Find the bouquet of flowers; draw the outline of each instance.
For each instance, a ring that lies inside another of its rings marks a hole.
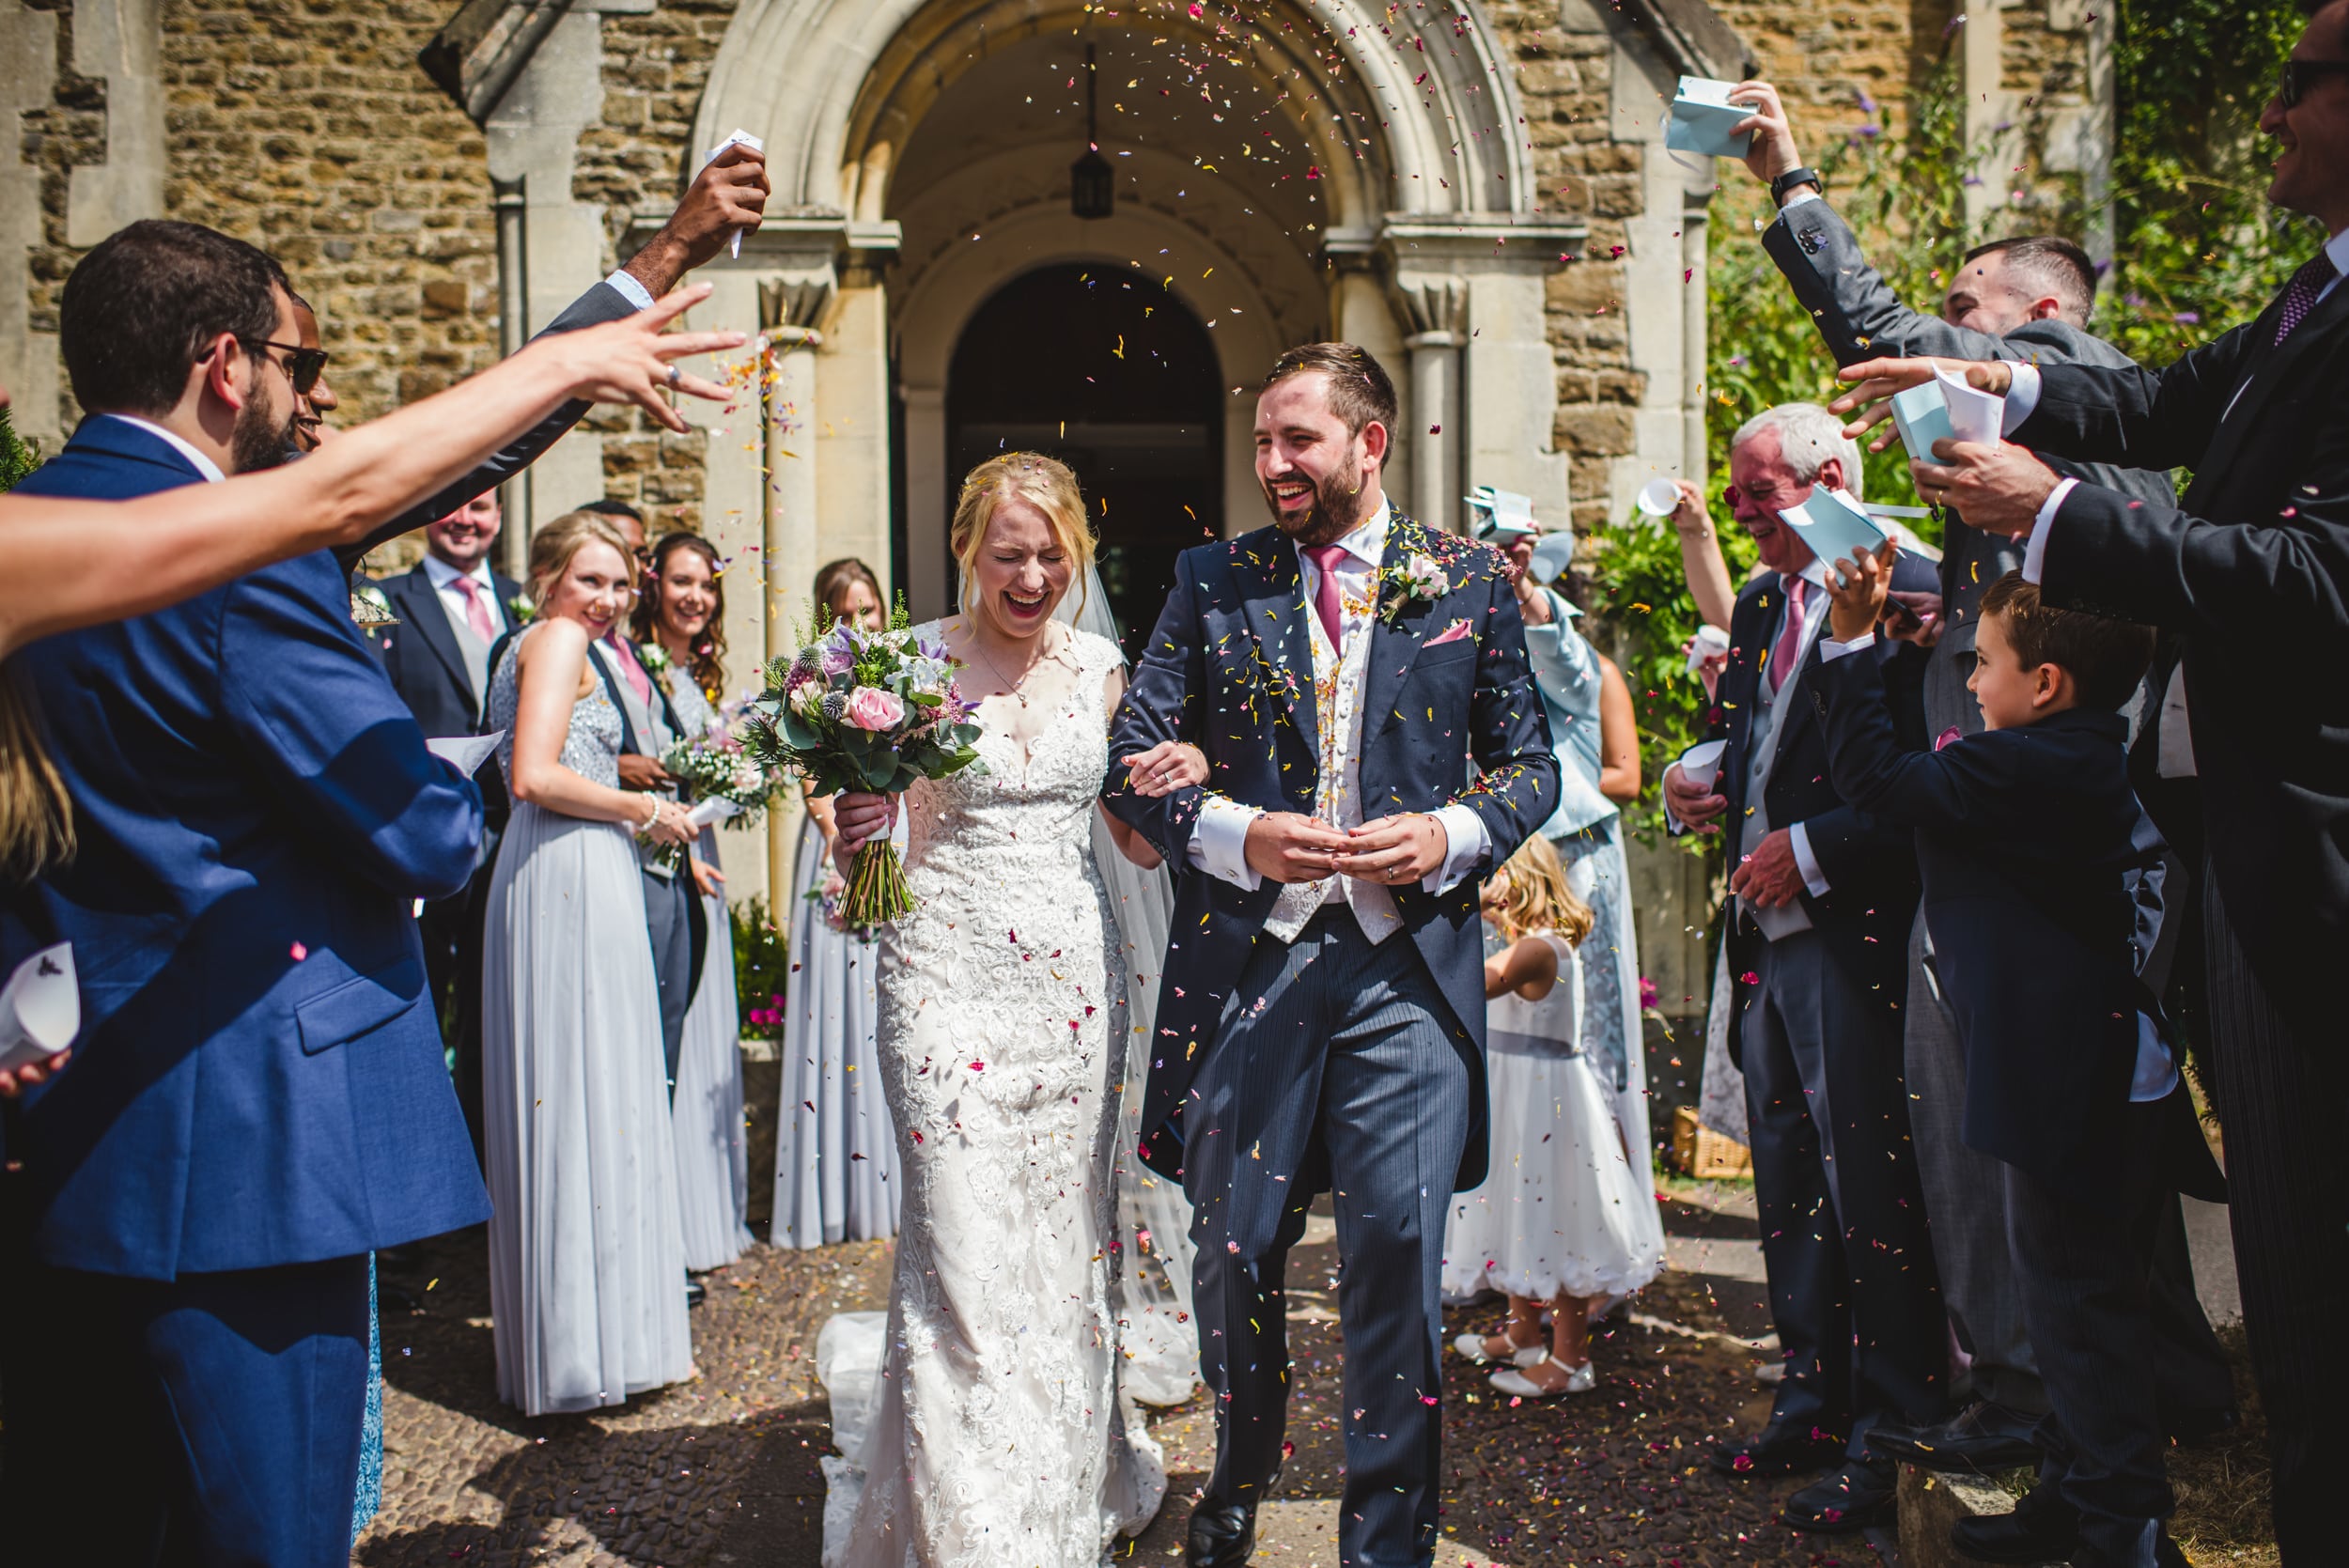
[[[916,637],[901,599],[886,630],[863,631],[845,624],[830,627],[790,660],[770,663],[764,695],[752,706],[745,745],[758,762],[792,768],[824,796],[845,790],[894,795],[920,778],[943,778],[976,763],[977,725],[970,721],[976,706],[965,700],[953,678],[957,664],[942,644]],[[848,925],[870,927],[913,909],[901,862],[885,836],[861,846],[848,875],[839,915]]]
[[[753,722],[744,704],[725,704],[703,733],[677,741],[661,759],[662,767],[701,800],[721,800],[738,806],[746,824],[754,824],[758,815],[784,784],[781,776],[751,756],[746,744]]]

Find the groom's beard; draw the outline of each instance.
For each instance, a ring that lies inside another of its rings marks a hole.
[[[232,427],[230,442],[231,473],[249,474],[283,465],[290,455],[298,455],[294,442],[295,418],[290,412],[281,419],[257,401],[249,402],[241,410]]]
[[[1268,487],[1263,490],[1276,525],[1300,544],[1316,545],[1332,543],[1362,524],[1366,478],[1364,465],[1357,459],[1315,484],[1314,504],[1299,519],[1292,520],[1282,512]]]

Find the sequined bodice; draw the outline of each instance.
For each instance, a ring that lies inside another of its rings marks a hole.
[[[590,782],[618,788],[617,760],[623,735],[621,715],[599,679],[592,692],[574,703],[559,762]],[[510,779],[513,766],[513,727],[519,701],[518,655],[521,643],[532,633],[528,629],[511,641],[490,678],[486,708],[486,729],[506,732],[498,748],[500,766]]]

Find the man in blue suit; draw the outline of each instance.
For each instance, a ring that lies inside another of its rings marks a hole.
[[[79,852],[69,865],[0,903],[0,963],[67,939],[82,978],[83,1025],[72,1064],[10,1111],[0,1198],[0,1383],[8,1399],[0,1557],[29,1562],[147,1562],[163,1556],[274,1564],[346,1563],[366,1389],[366,1253],[481,1221],[489,1207],[443,1063],[411,903],[455,893],[473,871],[483,822],[478,789],[435,756],[351,620],[346,566],[326,551],[260,572],[168,611],[36,644],[14,661],[44,713],[46,744],[74,802]],[[123,499],[278,463],[321,357],[301,348],[285,275],[264,253],[193,224],[140,223],[100,244],[77,266],[61,301],[61,342],[85,421],[57,458],[20,487],[27,493]],[[666,230],[575,324],[644,303],[720,244],[739,206],[707,199],[709,171],[696,184],[707,234]],[[104,1510],[58,1508],[102,1461],[109,1468]],[[516,448],[474,477],[484,489],[527,458]]]
[[[1439,1279],[1450,1197],[1485,1177],[1484,995],[1478,884],[1556,809],[1560,783],[1544,708],[1532,686],[1517,599],[1498,552],[1418,524],[1389,506],[1379,481],[1396,411],[1392,382],[1365,350],[1319,343],[1284,353],[1259,396],[1256,468],[1276,526],[1188,551],[1114,724],[1105,800],[1174,867],[1178,889],[1143,1117],[1143,1158],[1183,1184],[1193,1203],[1203,1376],[1218,1397],[1217,1467],[1190,1524],[1187,1562],[1209,1568],[1247,1561],[1256,1508],[1281,1468],[1287,1392],[1283,1267],[1315,1193],[1332,1190],[1342,1253],[1347,1477],[1339,1518],[1344,1564],[1428,1564],[1436,1545],[1440,1421]],[[1211,787],[1137,796],[1123,760],[1170,740],[1196,744],[1209,760]]]

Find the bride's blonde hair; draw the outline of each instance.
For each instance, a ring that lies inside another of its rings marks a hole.
[[[975,467],[964,479],[950,528],[950,546],[961,574],[960,609],[966,616],[973,612],[973,585],[977,560],[995,512],[1006,500],[1025,500],[1045,516],[1063,551],[1069,559],[1081,610],[1095,555],[1095,541],[1076,475],[1066,465],[1051,458],[1030,452],[1010,452],[992,458]]]
[[[1551,931],[1573,946],[1579,947],[1595,923],[1591,908],[1571,891],[1562,861],[1550,840],[1538,832],[1531,835],[1499,871],[1503,882],[1501,919],[1504,932],[1512,940],[1541,931]]]
[[[41,739],[38,700],[13,659],[0,665],[0,876],[14,883],[27,883],[73,859],[76,844],[72,809],[68,792]]]

